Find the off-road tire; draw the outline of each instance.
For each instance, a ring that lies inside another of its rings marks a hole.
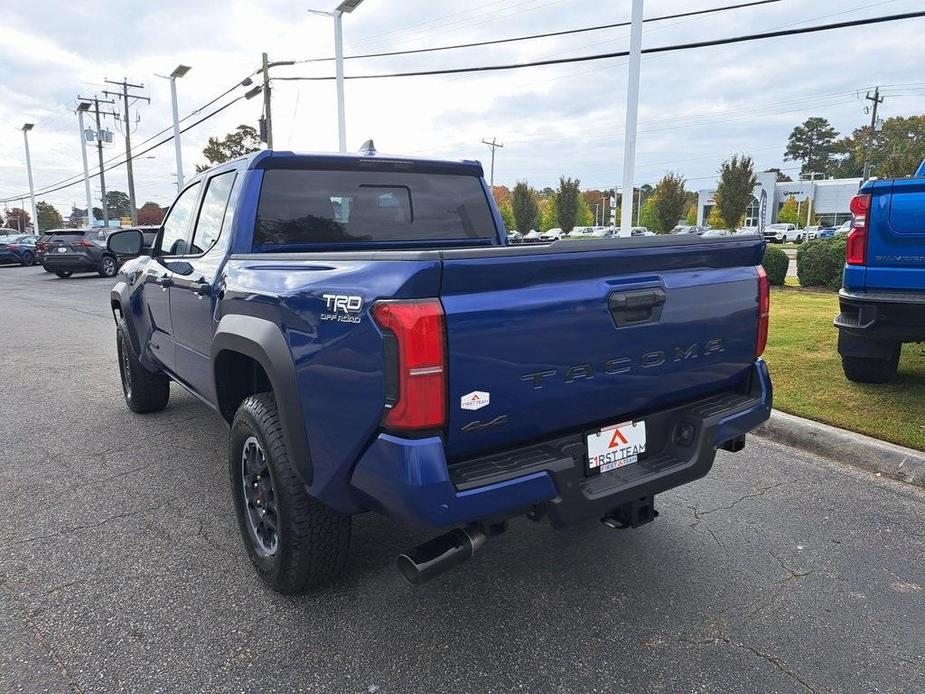
[[[140,362],[132,347],[125,319],[119,319],[117,323],[116,339],[120,373],[123,392],[127,406],[135,413],[144,414],[163,410],[168,403],[170,392],[169,379],[166,375],[149,371]]]
[[[65,279],[71,277],[72,273],[71,271],[56,271],[55,274],[60,278]]]
[[[334,580],[342,575],[347,561],[351,534],[351,518],[332,509],[310,496],[288,456],[273,393],[260,393],[246,398],[239,407],[232,422],[230,438],[229,467],[234,505],[241,533],[250,558],[259,576],[270,589],[285,594],[296,594]],[[268,556],[260,551],[249,521],[243,485],[242,456],[245,442],[255,436],[265,458],[272,482],[278,532],[278,544],[274,553]]]
[[[101,277],[108,278],[115,277],[118,273],[118,262],[112,256],[104,255],[101,259],[98,272]]]
[[[901,344],[897,343],[894,353],[886,358],[854,357],[842,356],[843,370],[847,379],[854,382],[876,384],[888,383],[896,378],[901,351]]]

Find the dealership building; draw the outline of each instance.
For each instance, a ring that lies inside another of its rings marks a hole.
[[[769,224],[776,223],[779,210],[790,197],[795,198],[803,215],[808,214],[807,202],[811,207],[813,218],[826,226],[837,226],[851,217],[849,206],[851,200],[856,194],[862,182],[862,178],[816,180],[812,181],[777,182],[777,172],[765,172],[756,174],[757,181],[753,193],[752,201],[747,209],[744,226],[762,229]],[[715,188],[698,191],[697,225],[703,225],[708,218],[714,204]],[[807,224],[804,216],[801,223]]]

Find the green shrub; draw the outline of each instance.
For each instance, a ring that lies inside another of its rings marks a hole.
[[[841,286],[845,256],[846,236],[837,236],[830,239],[818,239],[803,243],[797,250],[797,268],[800,285],[806,287],[822,287],[837,291]]]
[[[763,266],[771,285],[778,286],[784,285],[789,265],[789,259],[785,251],[770,244],[767,244],[762,262]]]

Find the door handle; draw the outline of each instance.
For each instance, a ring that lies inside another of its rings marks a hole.
[[[666,291],[660,287],[623,292],[619,291],[611,293],[608,299],[608,306],[615,323],[619,327],[659,321],[666,298]]]
[[[173,285],[173,280],[169,275],[165,274],[155,280],[157,284],[161,286],[163,290],[165,290]]]
[[[196,282],[189,285],[190,290],[200,298],[200,299],[211,294],[211,284],[204,282]]]

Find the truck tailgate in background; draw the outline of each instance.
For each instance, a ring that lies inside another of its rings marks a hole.
[[[662,409],[729,386],[742,377],[754,361],[758,319],[756,266],[760,261],[764,243],[755,237],[675,242],[665,238],[599,243],[577,251],[577,242],[560,242],[551,247],[448,254],[444,257],[441,296],[446,315],[449,377],[448,455],[453,459],[550,437],[556,433],[617,423],[631,417]]]

